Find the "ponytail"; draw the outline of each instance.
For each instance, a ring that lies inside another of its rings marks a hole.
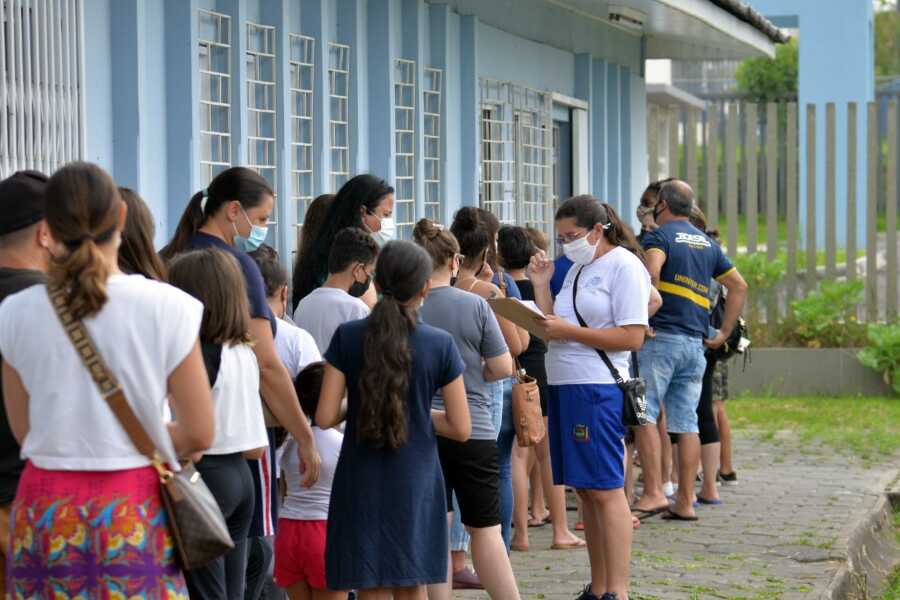
[[[413,360],[409,337],[416,325],[416,310],[407,304],[422,292],[432,273],[431,259],[423,249],[410,242],[395,241],[387,244],[380,253],[376,266],[375,284],[382,297],[369,315],[363,341],[364,362],[360,375],[360,423],[357,433],[359,440],[378,448],[398,449],[408,441],[408,392]]]
[[[110,242],[119,230],[120,209],[122,201],[118,190],[110,176],[98,166],[88,163],[75,162],[67,165],[56,172],[48,182],[45,194],[46,220],[52,236],[63,244],[68,253],[51,261],[48,273],[49,287],[65,290],[69,309],[77,320],[99,313],[107,300],[107,280],[113,268],[99,246]]]
[[[245,210],[256,207],[262,203],[265,196],[275,196],[272,188],[266,180],[254,170],[244,167],[232,167],[220,173],[211,181],[207,188],[196,193],[192,196],[179,221],[172,239],[159,253],[167,261],[190,248],[191,240],[207,220],[218,212],[223,205],[237,200]]]
[[[433,269],[437,270],[446,267],[448,263],[459,251],[459,245],[452,233],[424,217],[416,223],[413,233],[413,238],[416,243],[428,252],[432,260]]]
[[[643,263],[644,259],[644,253],[633,232],[630,226],[625,223],[621,220],[612,206],[607,203],[601,204],[605,210],[607,218],[607,222],[610,226],[604,230],[604,235],[611,244],[625,248],[637,256]]]

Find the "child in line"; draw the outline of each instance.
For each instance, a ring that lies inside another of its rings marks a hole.
[[[344,436],[338,429],[322,429],[315,424],[314,418],[318,405],[324,370],[324,362],[316,362],[306,366],[295,379],[295,388],[303,411],[313,422],[313,434],[322,459],[319,479],[313,487],[307,489],[301,485],[294,440],[289,436],[283,447],[284,453],[283,465],[286,483],[286,495],[282,506],[275,543],[275,580],[277,585],[285,590],[290,600],[345,600],[347,593],[327,590],[325,575],[325,544],[329,502],[334,474]]]
[[[334,478],[327,525],[326,570],[328,589],[340,590],[358,589],[360,600],[387,598],[425,600],[427,585],[447,581],[448,545],[446,494],[438,456],[436,435],[464,442],[470,437],[471,425],[462,373],[466,369],[451,334],[418,321],[417,311],[428,291],[433,261],[423,249],[409,242],[393,241],[383,247],[375,268],[375,287],[381,297],[368,318],[339,325],[325,355],[327,363],[315,421],[321,428],[333,427],[343,420],[342,399],[347,395],[345,436]],[[440,389],[446,410],[432,410],[432,399]]]

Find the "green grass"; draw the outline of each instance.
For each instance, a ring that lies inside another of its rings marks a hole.
[[[900,566],[897,566],[888,578],[885,590],[877,600],[900,600]],[[893,516],[893,523],[898,544],[900,544],[900,509],[895,509]]]
[[[733,427],[754,429],[765,437],[772,440],[778,431],[789,430],[802,443],[815,441],[842,451],[849,451],[865,460],[886,460],[900,452],[900,429],[896,425],[900,420],[900,399],[892,398],[848,397],[740,397],[728,402],[728,411]]]

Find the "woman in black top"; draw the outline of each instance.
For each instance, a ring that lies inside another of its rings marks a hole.
[[[586,544],[568,529],[564,486],[553,486],[548,440],[546,435],[543,440],[534,450],[545,496],[550,503],[550,521],[553,527],[552,549],[578,548]],[[506,226],[500,229],[498,237],[498,251],[500,263],[513,278],[518,286],[524,301],[534,301],[534,289],[526,274],[526,269],[532,256],[537,252],[537,248],[523,227]],[[515,505],[514,518],[515,529],[511,545],[512,550],[528,550],[528,464],[531,449],[514,446],[512,465]],[[548,388],[544,361],[547,350],[546,342],[532,335],[527,349],[518,356],[519,365],[538,382],[541,398],[541,405],[546,427]]]

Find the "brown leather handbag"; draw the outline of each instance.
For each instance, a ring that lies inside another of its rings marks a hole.
[[[523,448],[537,445],[542,441],[546,433],[541,408],[539,387],[536,378],[529,376],[516,359],[516,382],[512,387],[512,412],[518,445]]]
[[[223,555],[234,547],[226,522],[217,502],[192,463],[183,466],[179,472],[173,472],[163,463],[152,440],[127,402],[123,390],[99,353],[82,321],[74,318],[67,305],[65,292],[58,288],[52,289],[48,286],[50,300],[67,334],[110,408],[138,451],[149,459],[159,475],[162,497],[168,516],[168,522],[183,570],[198,568]]]

